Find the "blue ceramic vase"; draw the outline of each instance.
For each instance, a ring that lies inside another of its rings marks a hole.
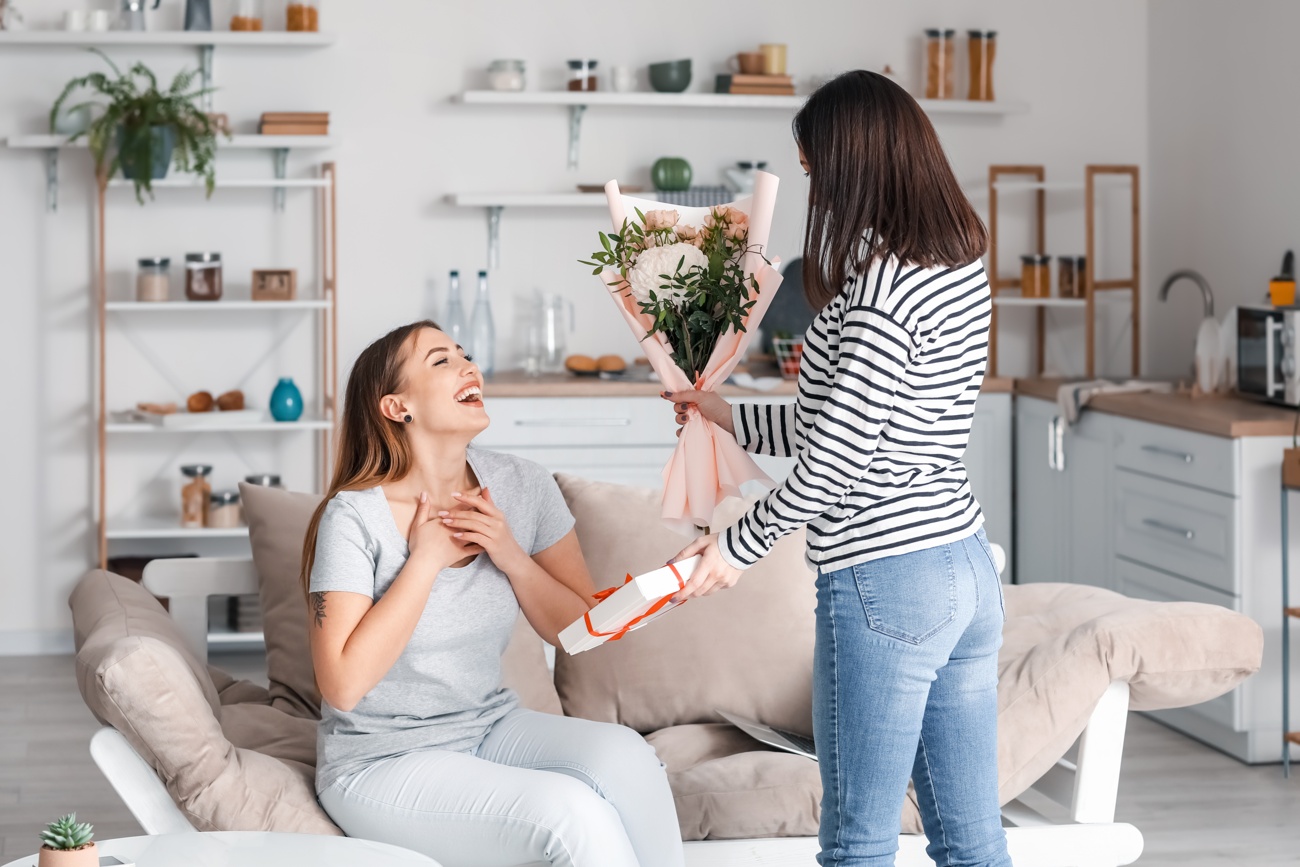
[[[270,411],[274,419],[279,422],[290,422],[297,421],[302,415],[304,406],[301,392],[290,377],[280,378],[271,395],[270,402]]]

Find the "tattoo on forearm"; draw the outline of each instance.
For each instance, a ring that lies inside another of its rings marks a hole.
[[[309,594],[312,613],[316,627],[322,627],[325,616],[325,592],[313,592]]]

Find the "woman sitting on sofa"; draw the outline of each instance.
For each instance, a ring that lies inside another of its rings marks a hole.
[[[593,588],[565,501],[549,472],[522,458],[469,447],[471,440],[488,426],[481,375],[471,358],[432,322],[421,321],[393,330],[360,353],[347,383],[336,467],[329,491],[306,535],[302,575],[312,617],[311,653],[323,702],[318,741],[317,791],[322,806],[345,833],[422,851],[449,867],[543,862],[568,867],[679,867],[684,861],[675,808],[664,769],[642,737],[626,727],[529,711],[501,683],[501,660],[520,610],[539,634],[554,645],[559,631],[587,611]]]

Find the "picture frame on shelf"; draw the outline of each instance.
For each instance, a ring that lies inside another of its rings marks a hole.
[[[297,282],[296,269],[254,269],[253,274],[251,296],[253,301],[289,301],[296,300],[297,294]]]

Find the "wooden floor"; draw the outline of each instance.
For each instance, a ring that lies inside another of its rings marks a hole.
[[[1137,715],[1131,717],[1117,818],[1135,824],[1145,836],[1147,850],[1138,864],[1186,867],[1268,867],[1300,864],[1300,767],[1291,781],[1283,780],[1279,766],[1249,767]],[[86,743],[97,726],[77,693],[71,657],[0,658],[0,864],[36,850],[36,830],[46,821],[74,809],[79,819],[93,822],[101,839],[142,833],[90,759]],[[241,655],[218,659],[213,662],[243,677],[262,680],[260,655]]]

